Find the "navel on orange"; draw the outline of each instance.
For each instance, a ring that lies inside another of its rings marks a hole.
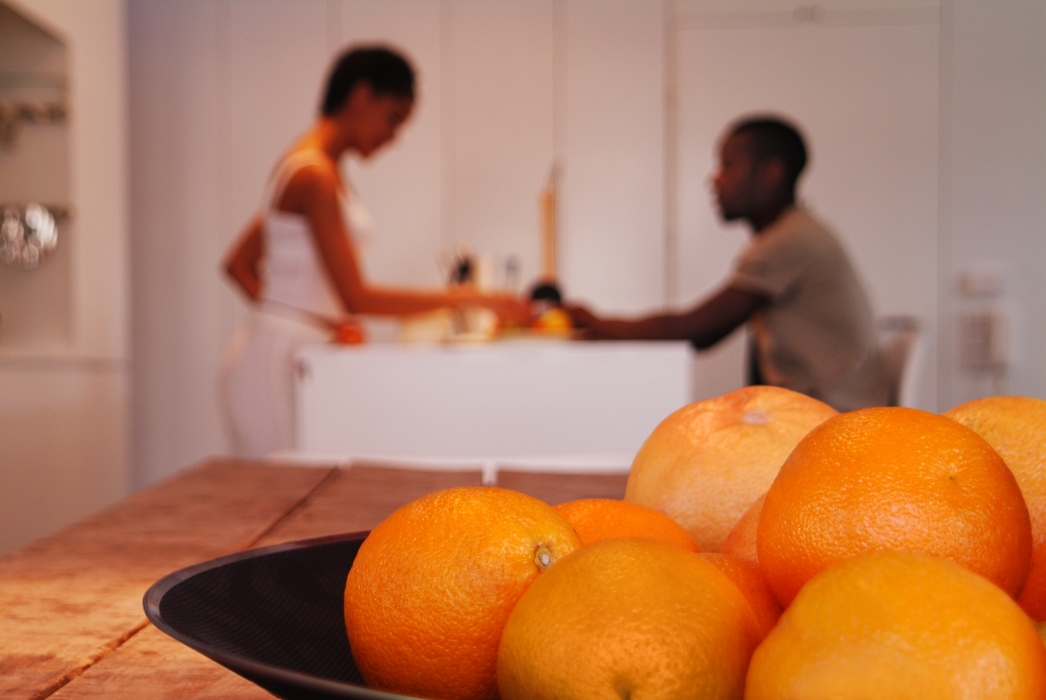
[[[606,698],[689,698],[705,700],[741,698],[747,664],[759,636],[751,608],[737,587],[711,563],[677,546],[650,539],[620,538],[605,540],[577,550],[542,574],[520,599],[506,624],[498,656],[498,684],[503,700],[580,700]]]
[[[666,513],[686,528],[702,551],[719,551],[729,531],[748,506],[768,489],[782,463],[799,440],[810,430],[838,412],[826,404],[797,392],[770,386],[751,386],[714,398],[693,403],[669,415],[652,432],[634,458],[626,488],[625,498]]]
[[[1046,697],[1046,650],[1032,622],[1002,590],[970,571],[944,559],[896,551],[871,552],[836,563],[809,581],[752,657],[746,684],[745,700],[819,700],[825,698],[845,698],[849,700],[923,700],[969,698],[1000,700],[1022,700]]]
[[[590,498],[567,502],[554,506],[576,531],[583,547],[607,539],[618,537],[644,537],[668,542],[696,552],[698,548],[687,531],[671,518],[663,513],[639,504],[621,500],[601,498]]]
[[[949,418],[908,408],[870,408],[837,415],[811,431],[792,451],[766,495],[759,521],[756,540],[760,567],[779,601],[786,607],[807,580],[837,561],[871,550],[895,549],[944,557],[979,573],[1016,598],[1028,574],[1031,552],[1031,528],[1027,508],[1016,481],[1000,456],[979,435]]]
[[[1029,510],[1033,542],[1031,566],[1027,581],[1018,600],[1023,609],[1037,621],[1046,621],[1046,401],[1037,398],[1010,396],[996,396],[974,400],[960,405],[942,414],[965,425],[980,435],[998,452],[1015,476]]]
[[[550,505],[519,492],[493,487],[462,487],[438,491],[401,507],[371,532],[360,548],[347,579],[345,593],[345,619],[353,657],[367,684],[382,690],[439,699],[493,699],[497,697],[496,660],[502,629],[516,602],[541,571],[581,546],[572,528]]]

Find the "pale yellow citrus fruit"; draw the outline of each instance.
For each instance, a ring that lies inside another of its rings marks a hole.
[[[634,459],[627,484],[625,498],[668,514],[688,530],[701,551],[719,551],[733,526],[749,506],[769,488],[786,457],[804,435],[837,412],[826,404],[797,392],[770,386],[752,386],[683,407],[663,420],[646,440]]]

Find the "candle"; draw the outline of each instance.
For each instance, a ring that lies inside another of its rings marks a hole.
[[[557,168],[554,163],[550,170],[549,176],[540,196],[540,211],[542,238],[542,275],[544,279],[551,282],[556,279],[556,204]]]

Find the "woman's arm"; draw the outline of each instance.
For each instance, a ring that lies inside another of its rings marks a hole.
[[[232,278],[251,300],[256,301],[260,298],[262,284],[259,269],[259,265],[264,253],[264,241],[261,229],[262,223],[259,216],[255,216],[249,223],[233,245],[225,260],[224,267],[227,274]]]
[[[522,301],[506,295],[495,296],[482,294],[468,287],[429,291],[394,288],[370,285],[364,279],[341,210],[338,179],[334,169],[317,165],[300,169],[291,179],[280,202],[280,209],[305,215],[324,264],[338,293],[350,313],[401,316],[447,307],[480,306],[490,308],[503,318],[523,322],[529,319],[529,309]]]
[[[588,330],[593,337],[611,339],[650,340],[689,340],[697,347],[702,349],[712,346],[748,320],[756,310],[768,301],[765,297],[732,287],[726,287],[688,312],[676,314],[659,314],[636,319],[611,319],[598,317],[584,307],[576,305],[564,305],[577,325]]]

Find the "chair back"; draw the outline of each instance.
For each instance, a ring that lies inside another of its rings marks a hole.
[[[877,323],[880,355],[890,387],[889,406],[914,406],[917,387],[919,350],[921,332],[919,318],[909,315],[899,315],[880,318]]]

